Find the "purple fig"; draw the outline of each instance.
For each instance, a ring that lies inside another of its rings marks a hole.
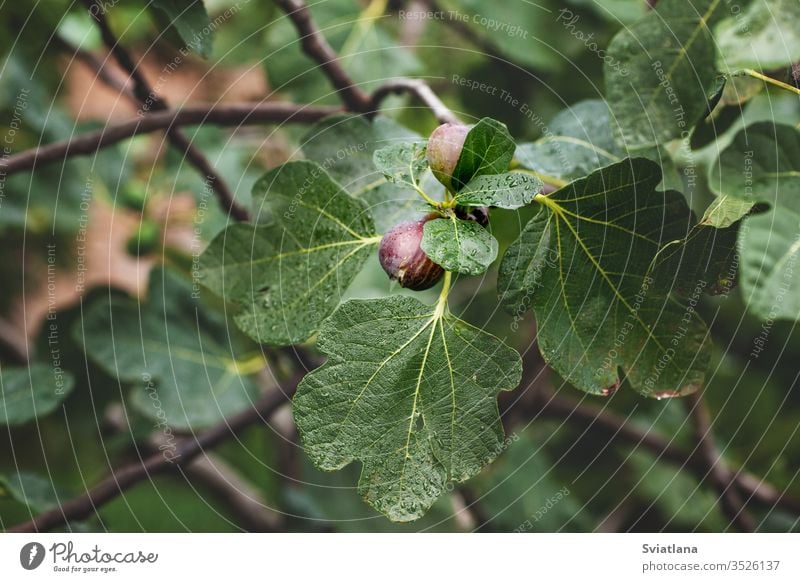
[[[420,247],[424,225],[428,219],[416,221],[408,221],[397,224],[384,235],[381,241],[379,249],[379,258],[381,266],[391,279],[397,280],[402,287],[418,291],[430,288],[440,280],[444,272],[443,268],[431,260]]]

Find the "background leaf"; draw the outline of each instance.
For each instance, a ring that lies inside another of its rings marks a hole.
[[[646,147],[678,137],[693,126],[707,110],[707,103],[716,86],[716,54],[714,40],[709,27],[723,15],[725,4],[722,0],[661,0],[649,14],[616,35],[606,53],[620,66],[612,66],[606,63],[605,74],[607,100],[612,111],[615,123],[614,128],[617,139],[628,148]]]
[[[734,72],[747,68],[751,68],[760,71],[767,71],[789,66],[800,61],[800,3],[793,0],[753,0],[743,13],[737,13],[727,18],[716,27],[715,32],[719,50],[719,69]]]
[[[781,194],[780,201],[769,211],[746,219],[739,236],[739,252],[741,256],[741,283],[742,293],[749,310],[764,321],[779,319],[796,320],[800,319],[800,247],[800,197],[797,193],[787,192]]]
[[[52,412],[68,397],[74,386],[74,379],[69,372],[54,369],[50,364],[33,364],[28,368],[15,368],[3,366],[0,371],[0,425],[19,425]]]
[[[214,29],[209,18],[202,0],[153,0],[150,6],[155,9],[160,10],[167,18],[171,26],[175,28],[187,46],[205,58],[210,58],[213,48],[213,35]]]
[[[800,131],[790,126],[768,122],[758,122],[747,126],[738,132],[731,143],[720,155],[709,174],[709,186],[719,196],[727,195],[745,202],[764,202],[773,203],[779,199],[791,199],[800,197]]]
[[[84,322],[73,329],[73,334],[83,346],[88,358],[110,375],[123,383],[133,385],[129,403],[142,415],[165,426],[196,429],[212,425],[250,405],[257,396],[257,386],[249,376],[265,366],[262,355],[237,338],[223,318],[195,299],[197,290],[169,270],[156,269],[151,274],[147,303],[141,306],[128,299],[115,298],[98,301],[87,309]]]
[[[595,99],[579,102],[560,112],[548,123],[544,136],[535,142],[520,144],[516,151],[516,157],[522,167],[532,170],[546,176],[568,181],[584,177],[595,170],[620,160],[624,156],[619,145],[614,141],[608,105],[603,100]]]

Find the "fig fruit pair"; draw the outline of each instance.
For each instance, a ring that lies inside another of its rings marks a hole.
[[[402,287],[414,290],[424,290],[433,286],[442,278],[444,271],[442,267],[432,261],[421,248],[424,225],[430,220],[442,219],[438,214],[430,214],[421,220],[401,222],[385,233],[380,243],[379,252],[380,264],[391,279],[398,281]],[[435,129],[428,140],[427,155],[429,165],[435,177],[452,191],[452,176],[458,162],[469,129],[466,125],[452,124],[443,124]],[[488,208],[473,208],[464,210],[457,208],[456,213],[459,218],[474,221],[485,227],[488,223],[489,213]]]

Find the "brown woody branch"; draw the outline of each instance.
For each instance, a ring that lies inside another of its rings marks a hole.
[[[184,465],[183,471],[190,484],[198,484],[211,493],[228,511],[241,528],[250,532],[265,532],[280,531],[282,524],[282,516],[268,506],[262,494],[247,481],[222,458],[209,452]],[[105,415],[107,424],[117,434],[130,433],[131,428],[122,405],[117,404],[110,406]],[[162,434],[154,434],[140,444],[139,450],[151,455],[170,447],[170,441]]]
[[[592,430],[608,437],[619,439],[635,446],[640,446],[648,450],[658,458],[686,468],[701,480],[709,473],[708,459],[673,444],[670,440],[656,433],[638,427],[621,416],[613,412],[595,405],[582,403],[570,397],[556,395],[546,396],[542,395],[538,411],[530,411],[534,415],[538,413],[561,419],[567,419],[586,426]],[[732,478],[733,485],[740,493],[769,507],[781,507],[794,514],[800,514],[800,500],[780,491],[760,478],[745,471],[736,471]]]
[[[256,125],[270,123],[307,123],[315,121],[342,110],[338,108],[267,102],[258,104],[245,103],[196,105],[156,112],[74,137],[9,156],[0,162],[0,172],[8,175],[78,155],[89,155],[99,150],[137,135],[175,127],[211,123],[222,126]]]
[[[707,467],[706,475],[710,478],[712,485],[717,492],[722,510],[733,525],[746,532],[753,532],[757,530],[757,525],[746,509],[740,493],[734,486],[735,476],[725,464],[717,447],[712,431],[712,423],[710,413],[701,395],[696,393],[685,398],[683,402],[692,425],[696,444],[696,452],[702,457]]]
[[[427,107],[431,110],[439,123],[449,123],[456,124],[460,123],[459,119],[441,100],[424,81],[417,79],[396,79],[380,87],[372,93],[370,111],[377,111],[382,101],[388,96],[392,94],[409,93],[415,96]]]
[[[54,44],[72,59],[82,63],[94,72],[97,78],[101,80],[104,84],[118,92],[136,105],[140,103],[133,93],[129,84],[111,71],[104,60],[93,53],[82,48],[76,46],[59,36],[54,36]]]
[[[121,67],[129,74],[133,84],[133,94],[145,110],[168,110],[169,106],[165,100],[156,95],[131,56],[115,36],[108,23],[104,10],[97,10],[96,0],[83,0],[99,28],[104,42]],[[192,145],[191,141],[180,129],[173,127],[167,130],[167,138],[172,145],[184,153],[186,160],[201,173],[208,186],[214,190],[224,210],[238,220],[248,220],[250,213],[236,202],[234,193],[201,151]]]
[[[251,408],[238,414],[193,438],[183,440],[178,443],[174,453],[168,456],[159,453],[113,470],[111,475],[83,494],[40,514],[30,521],[10,528],[8,532],[45,532],[72,522],[84,520],[94,515],[99,507],[112,500],[128,489],[142,481],[158,475],[174,472],[179,472],[185,476],[185,467],[205,452],[246,428],[257,423],[267,423],[267,419],[281,406],[288,402],[295,390],[300,379],[299,375],[283,390],[275,390],[266,395]]]
[[[348,110],[359,113],[367,113],[371,111],[372,100],[368,94],[361,90],[344,70],[338,61],[338,57],[313,20],[310,11],[303,0],[275,0],[295,26],[304,52],[308,56],[319,64],[323,72],[337,91]]]

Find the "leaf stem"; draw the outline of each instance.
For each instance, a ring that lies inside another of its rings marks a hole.
[[[800,89],[788,84],[768,76],[752,69],[744,69],[742,72],[747,75],[778,87],[800,95]]]
[[[439,207],[440,203],[434,200],[418,185],[414,182],[413,186],[416,192],[429,204],[434,207]]]
[[[438,319],[442,317],[447,307],[447,301],[451,287],[452,273],[451,271],[445,271],[442,288],[439,297],[438,297],[434,314],[434,318]]]
[[[532,175],[540,179],[545,183],[557,188],[561,188],[566,186],[568,182],[562,179],[552,176],[547,175],[536,171],[521,167],[516,167],[511,171]]]
[[[253,374],[263,369],[266,364],[266,361],[262,353],[258,352],[247,358],[242,360],[231,360],[228,368],[238,376],[245,376]]]

